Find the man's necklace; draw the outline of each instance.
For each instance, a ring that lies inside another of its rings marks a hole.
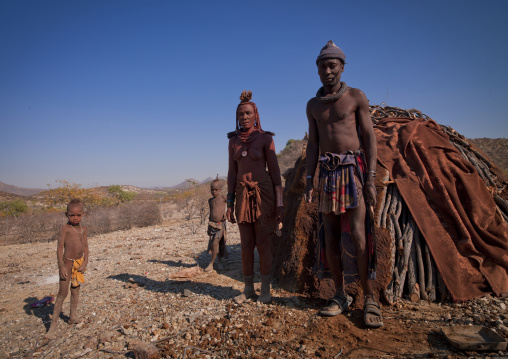
[[[76,233],[81,234],[83,233],[83,229],[79,224],[79,226],[81,230],[79,233],[78,230],[75,229],[73,225],[71,225],[71,227]]]
[[[340,82],[341,86],[337,92],[334,95],[323,97],[324,91],[324,87],[322,87],[317,91],[316,95],[316,99],[321,102],[324,103],[331,103],[336,101],[342,97],[347,90],[348,88],[345,82]]]

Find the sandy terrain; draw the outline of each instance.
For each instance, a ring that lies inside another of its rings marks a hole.
[[[441,305],[403,301],[394,306],[383,306],[385,327],[373,330],[364,328],[360,309],[331,318],[319,317],[318,310],[325,302],[300,294],[287,292],[274,288],[272,292],[274,298],[271,304],[261,305],[251,301],[238,305],[232,299],[242,288],[238,229],[230,225],[228,247],[230,255],[226,269],[210,273],[201,273],[189,278],[167,279],[171,275],[187,269],[190,273],[196,265],[205,266],[210,257],[205,251],[208,239],[203,225],[194,235],[191,223],[180,220],[162,225],[106,234],[90,238],[90,261],[81,292],[79,311],[84,317],[84,324],[68,325],[69,299],[65,301],[56,339],[52,341],[44,339],[53,305],[32,309],[29,304],[48,295],[56,296],[57,288],[56,242],[2,246],[0,251],[0,357],[67,358],[111,358],[134,357],[131,340],[138,339],[157,348],[161,357],[176,358],[313,358],[358,358],[483,357],[485,352],[462,352],[453,348],[440,332],[442,327],[464,324],[485,324],[502,332],[507,324],[506,299],[486,298],[462,304]],[[508,351],[486,353],[491,357],[508,356]],[[259,278],[255,279],[259,290]]]

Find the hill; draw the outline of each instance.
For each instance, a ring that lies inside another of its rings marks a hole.
[[[209,177],[202,181],[199,181],[193,178],[191,178],[187,179],[180,183],[174,186],[168,188],[173,189],[186,189],[191,187],[195,185],[198,185],[207,183],[213,180],[213,178],[211,177]]]
[[[291,139],[287,141],[285,148],[281,150],[277,156],[281,174],[282,174],[289,169],[293,167],[297,159],[301,156],[304,144],[306,141],[306,139],[299,140]]]
[[[22,200],[26,200],[25,196],[23,196],[11,193],[0,191],[0,201],[12,201],[20,199]]]
[[[491,161],[503,171],[505,175],[508,175],[508,139],[504,138],[498,138],[494,139],[488,138],[476,138],[474,139],[469,139],[470,141],[488,156]]]
[[[122,185],[120,186],[123,191],[136,193],[137,195],[141,194],[146,195],[158,195],[166,193],[164,190],[142,188],[128,185]],[[104,190],[107,191],[107,187],[104,187]]]
[[[0,192],[2,192],[19,195],[22,196],[29,196],[37,194],[43,191],[43,189],[29,188],[18,187],[13,185],[5,184],[7,183],[0,182]]]

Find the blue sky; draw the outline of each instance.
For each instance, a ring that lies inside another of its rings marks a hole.
[[[331,39],[345,52],[347,64],[342,79],[350,86],[362,89],[371,103],[418,109],[441,124],[449,125],[467,137],[508,138],[508,124],[505,105],[508,94],[506,60],[508,56],[508,1],[306,1],[140,1],[124,0],[52,1],[0,0],[0,181],[17,186],[43,188],[59,179],[66,179],[86,186],[124,184],[146,187],[174,185],[190,177],[199,179],[227,173],[227,132],[234,129],[236,107],[242,90],[251,90],[259,110],[263,129],[275,132],[276,149],[280,151],[289,139],[302,139],[307,129],[305,106],[320,86],[315,60],[322,46]]]

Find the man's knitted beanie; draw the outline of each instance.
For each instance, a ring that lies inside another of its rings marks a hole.
[[[320,60],[333,59],[340,59],[344,65],[346,56],[342,50],[334,44],[332,40],[329,40],[325,46],[322,49],[318,57],[317,56],[316,64],[318,64]]]

